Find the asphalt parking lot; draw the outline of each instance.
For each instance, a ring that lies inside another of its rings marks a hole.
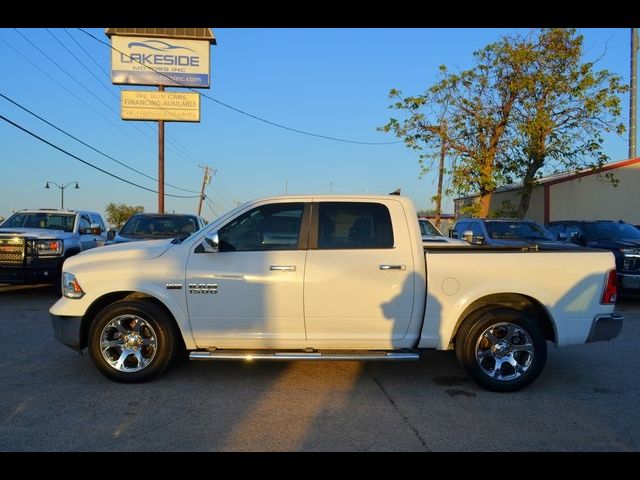
[[[81,356],[53,339],[47,308],[56,300],[50,287],[0,287],[0,336],[3,348],[0,365],[0,451],[500,451],[636,451],[640,449],[640,374],[637,352],[640,335],[640,297],[621,300],[617,307],[627,317],[620,337],[610,342],[550,349],[547,364],[539,380],[522,392],[501,394],[484,391],[468,379],[451,352],[428,352],[419,363],[310,362],[260,363],[214,362],[181,362],[154,382],[127,386],[109,381],[94,369],[87,354]]]

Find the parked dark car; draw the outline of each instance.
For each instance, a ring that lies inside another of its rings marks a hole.
[[[621,288],[628,290],[640,290],[640,231],[634,225],[619,221],[601,220],[597,221],[558,221],[550,222],[547,226],[549,230],[558,234],[563,233],[569,241],[581,246],[610,250],[615,255],[618,281]]]
[[[523,219],[483,219],[471,218],[459,220],[450,232],[450,237],[463,239],[472,244],[494,246],[536,246],[542,250],[573,249],[577,248],[576,246],[560,240],[535,221]]]
[[[185,238],[204,227],[206,223],[202,218],[195,215],[176,214],[140,213],[132,216],[124,225],[120,231],[113,234],[113,238],[109,240],[110,244],[144,240],[176,238]]]
[[[433,243],[460,244],[466,244],[466,242],[447,237],[442,234],[427,218],[418,218],[423,243],[431,244]]]

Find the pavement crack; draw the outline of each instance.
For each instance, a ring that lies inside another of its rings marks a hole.
[[[404,422],[412,431],[426,451],[432,451],[428,446],[426,442],[417,429],[410,422],[407,416],[403,413],[399,407],[375,375],[369,370],[368,372],[378,387],[382,392],[387,399],[400,416]]]

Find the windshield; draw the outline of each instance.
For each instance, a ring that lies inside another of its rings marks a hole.
[[[2,224],[2,228],[34,228],[56,230],[61,230],[67,232],[73,232],[75,216],[75,214],[65,214],[37,212],[19,212],[11,216]]]
[[[604,223],[585,224],[583,228],[586,236],[588,240],[612,240],[614,241],[623,239],[636,240],[640,240],[640,230],[629,224],[621,223],[608,222]]]
[[[199,229],[198,223],[196,217],[188,216],[173,216],[169,217],[157,216],[148,216],[134,216],[127,221],[120,232],[120,235],[135,237],[158,238],[188,237]]]
[[[526,221],[522,222],[486,221],[485,223],[489,236],[494,239],[521,239],[554,240],[551,234],[542,227],[535,223]]]
[[[434,236],[443,236],[428,220],[424,219],[419,219],[419,223],[421,232],[421,235]]]

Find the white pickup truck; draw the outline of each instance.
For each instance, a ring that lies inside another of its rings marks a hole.
[[[245,203],[185,239],[147,241],[96,248],[67,259],[63,269],[63,297],[50,308],[56,339],[79,351],[87,347],[97,369],[110,379],[125,382],[142,382],[164,371],[176,353],[186,350],[192,360],[416,360],[423,349],[455,350],[462,365],[477,383],[493,391],[513,391],[525,387],[541,373],[547,356],[547,340],[558,346],[613,339],[621,329],[623,318],[614,313],[616,286],[614,257],[610,252],[587,250],[565,252],[448,245],[424,247],[412,201],[401,196],[306,196],[273,197]]]

